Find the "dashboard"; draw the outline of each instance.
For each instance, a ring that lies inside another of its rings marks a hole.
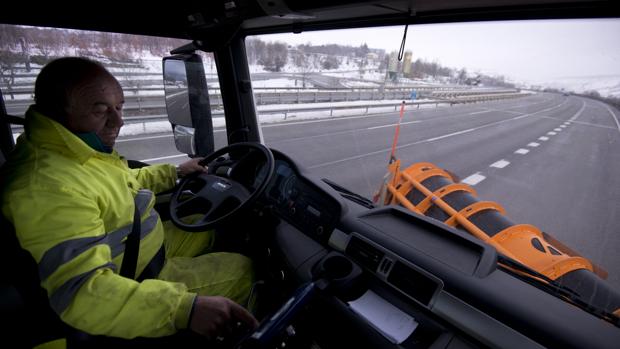
[[[274,175],[265,192],[261,201],[265,205],[269,205],[277,215],[293,225],[307,235],[320,242],[326,243],[337,224],[342,211],[340,203],[331,195],[302,175],[296,165],[282,153],[273,150],[275,161],[275,168]]]
[[[620,330],[583,311],[563,300],[516,278],[497,267],[497,255],[494,249],[465,233],[446,226],[433,219],[415,214],[401,207],[392,206],[370,209],[344,199],[336,190],[307,172],[284,154],[273,150],[275,161],[274,175],[258,202],[282,220],[276,229],[276,243],[288,269],[283,274],[294,274],[293,281],[310,282],[317,279],[317,267],[331,265],[342,275],[335,283],[356,290],[340,293],[334,292],[330,306],[317,316],[325,323],[321,330],[327,332],[334,328],[341,329],[334,335],[342,337],[342,332],[351,331],[346,338],[359,341],[339,343],[344,346],[419,348],[464,348],[487,347],[517,348],[570,347],[591,347],[612,348],[620,339]],[[370,298],[380,301],[384,310],[393,316],[417,323],[411,332],[396,342],[390,330],[393,326],[382,327],[381,318],[361,314],[368,310],[358,307]],[[363,282],[346,279],[350,264],[363,271]],[[257,182],[265,175],[259,170]]]

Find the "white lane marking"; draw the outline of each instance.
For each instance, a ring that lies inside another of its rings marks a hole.
[[[171,134],[153,136],[139,137],[121,139],[117,139],[115,143],[120,143],[134,141],[138,141],[152,139],[164,138],[173,137],[173,136],[172,132]],[[214,129],[213,132],[216,133],[224,132],[227,130],[223,129]]]
[[[367,130],[379,129],[380,128],[393,127],[399,125],[396,123],[392,124],[384,125],[372,127],[368,127]],[[417,123],[422,122],[418,120],[417,121],[401,122],[400,125],[403,125]]]
[[[490,167],[501,168],[499,169],[504,168],[510,164],[510,162],[503,159],[502,159],[490,165]]]
[[[559,132],[563,131],[562,130],[561,128],[555,128],[554,131]]]
[[[465,130],[459,131],[452,133],[436,137],[425,140],[426,142],[430,142],[457,135],[470,132],[475,130],[477,128],[471,128]]]
[[[165,135],[151,136],[143,137],[139,137],[122,139],[118,139],[117,138],[116,143],[120,143],[134,141],[144,140],[162,138],[173,137],[173,135],[171,134],[167,134]]]
[[[373,114],[366,115],[348,116],[329,118],[325,118],[314,120],[305,121],[287,122],[268,124],[261,124],[261,128],[266,128],[288,126],[292,126],[296,125],[317,123],[324,122],[328,122],[346,120],[354,119],[373,118],[386,116],[389,117],[393,116],[393,113],[387,112],[381,112]],[[427,120],[417,120],[410,123],[422,122],[427,121],[435,121],[439,119],[449,118],[461,116],[470,114],[455,114]],[[377,107],[384,107],[383,105],[377,105]],[[350,108],[356,109],[356,105]],[[296,110],[292,110],[289,112],[293,112]],[[389,108],[392,105],[388,105]],[[358,109],[364,109],[362,108],[357,108]],[[520,115],[523,113],[519,113]],[[388,125],[387,127],[392,125]]]
[[[377,115],[382,116],[393,116],[388,113],[379,113],[377,114],[366,115],[356,116],[347,116],[331,118],[325,118],[316,120],[302,121],[291,122],[287,122],[268,124],[262,124],[260,128],[266,128],[288,126],[292,126],[296,125],[317,123],[324,122],[340,121],[342,120],[359,119],[377,117]],[[293,110],[289,111],[293,113]]]
[[[461,181],[461,182],[469,185],[474,186],[487,178],[479,173],[481,172],[477,172],[477,173],[471,175]]]
[[[475,115],[485,113],[492,112],[489,110],[485,110],[483,111],[473,112],[466,114],[469,115]]]
[[[557,133],[555,132],[548,132],[547,135],[552,135],[550,136],[557,135]]]
[[[355,133],[361,131],[358,129],[354,129],[352,130],[348,130],[335,132],[326,134],[322,134],[309,136],[305,136],[285,139],[270,142],[270,145],[284,143],[288,143],[296,141],[312,139],[317,138],[332,137],[338,135],[346,134],[351,133]]]
[[[577,119],[582,113],[584,110],[586,106],[586,105],[585,101],[582,101],[583,104],[581,108],[574,116],[569,119],[569,121],[573,121]]]
[[[537,138],[542,141],[548,141],[549,139],[549,137],[542,136],[542,137]]]
[[[530,152],[529,151],[528,149],[527,149],[521,148],[515,151],[516,154],[520,154],[524,155]]]
[[[396,147],[397,150],[420,144],[427,143],[457,135],[472,132],[481,129],[513,121],[558,108],[565,104],[568,99],[565,99],[562,103],[556,106],[528,114],[521,115],[516,117],[494,122],[469,129],[460,131],[436,137],[400,145]],[[391,148],[387,148],[359,155],[352,156],[340,159],[317,164],[307,167],[308,169],[312,169],[336,164],[344,162],[363,158],[383,153],[387,153],[391,151]]]
[[[611,109],[610,111],[615,122],[617,126],[609,126],[594,124],[590,122],[578,121],[573,120],[580,116],[583,111],[583,107],[571,118],[572,122],[571,121],[567,121],[560,125],[561,128],[565,128],[573,124],[583,125],[602,128],[605,128],[613,130],[618,129],[620,132],[620,123],[617,123],[616,116]],[[539,116],[542,118],[552,119],[554,120],[558,120],[560,119],[549,116]],[[608,106],[604,104],[605,108]]]
[[[606,109],[607,109],[612,116],[615,122],[617,127],[618,127],[618,131],[620,132],[620,121],[619,123],[618,118],[613,111],[609,106],[605,104]]]
[[[521,115],[524,113],[508,110],[491,109],[488,109],[489,112],[493,111],[494,112],[503,112],[512,114],[517,115]]]
[[[574,124],[581,125],[583,125],[595,127],[609,129],[615,130],[617,128],[613,126],[608,126],[596,124],[585,122],[579,121],[575,121]]]
[[[187,154],[177,154],[179,155],[174,155],[161,157],[145,159],[140,160],[140,161],[145,162],[156,161],[160,160],[176,158],[181,157],[187,157]]]
[[[532,142],[527,145],[530,147],[538,147],[540,144],[536,142]]]
[[[313,123],[354,119],[375,117],[392,116],[390,113],[379,113],[370,115],[356,116],[332,118],[328,118],[317,120],[304,121],[269,124],[261,124],[261,129],[265,128],[296,125]],[[371,130],[376,128],[389,127],[395,126],[397,124],[392,124],[388,125],[383,125],[375,127],[349,130],[318,135],[298,137],[271,142],[271,144],[287,143],[293,141],[316,138],[329,137],[336,135],[357,132],[361,130]],[[414,123],[419,123],[428,122],[463,116],[468,114],[453,114],[447,116],[439,117],[431,119],[410,121],[401,123],[401,124]],[[518,114],[522,116],[522,113]]]

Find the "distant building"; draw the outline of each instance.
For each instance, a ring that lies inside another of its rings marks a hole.
[[[412,69],[412,52],[410,51],[406,51],[404,55],[403,68],[403,73],[405,76],[409,76],[411,73]]]
[[[394,73],[398,72],[398,53],[395,51],[389,54],[388,71],[390,72],[394,72]]]
[[[366,59],[369,61],[377,61],[379,57],[378,54],[377,54],[373,52],[370,52],[366,54]]]

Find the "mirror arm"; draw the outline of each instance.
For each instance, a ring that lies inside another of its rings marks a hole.
[[[197,46],[195,41],[193,41],[189,43],[174,49],[170,51],[170,54],[174,55],[181,54],[193,54],[199,47]]]

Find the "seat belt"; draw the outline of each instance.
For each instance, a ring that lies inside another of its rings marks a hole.
[[[125,242],[125,250],[120,272],[121,276],[134,279],[140,282],[146,279],[156,278],[163,267],[165,260],[165,249],[163,245],[161,247],[144,269],[140,275],[136,278],[137,261],[138,259],[140,243],[141,217],[136,205],[135,207],[134,214],[134,220],[132,225],[132,229]]]
[[[125,242],[125,249],[120,272],[120,275],[134,280],[136,272],[140,241],[141,220],[140,213],[136,205],[134,205],[134,218],[131,231],[128,236]]]

